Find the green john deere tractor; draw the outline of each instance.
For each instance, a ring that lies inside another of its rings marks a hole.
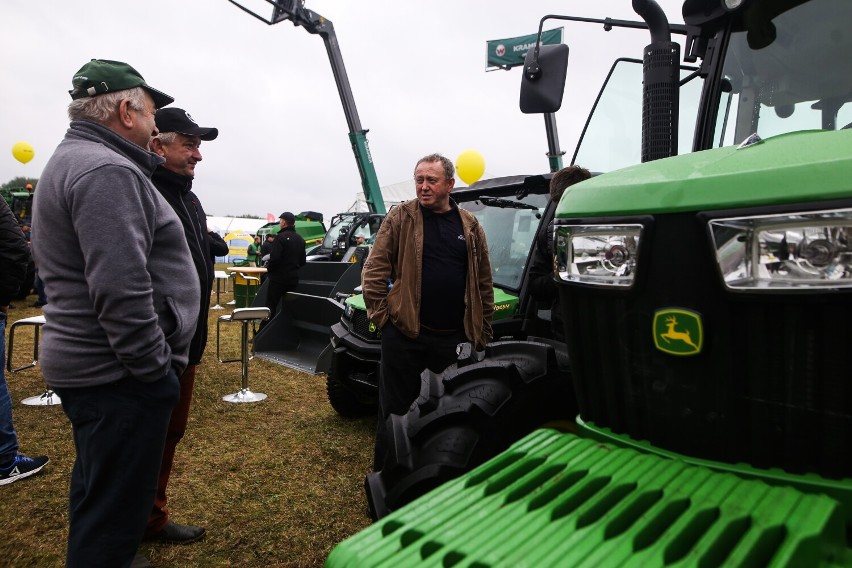
[[[841,0],[687,0],[683,6],[684,25],[671,25],[653,0],[633,0],[652,37],[641,61],[621,60],[614,65],[591,114],[573,161],[603,174],[567,190],[555,213],[555,278],[559,286],[570,373],[555,366],[552,346],[532,340],[513,342],[512,365],[569,382],[579,411],[572,432],[538,428],[487,459],[482,451],[507,429],[491,417],[512,398],[494,389],[488,373],[466,377],[470,399],[478,392],[479,423],[436,433],[422,417],[450,412],[443,393],[455,389],[464,360],[428,382],[407,416],[393,417],[395,462],[368,482],[370,507],[394,511],[332,551],[326,565],[527,566],[852,566],[852,386],[848,353],[852,332],[844,322],[852,311],[852,3]],[[567,57],[565,46],[537,46],[528,53],[521,93],[522,111],[553,113],[560,107]],[[491,345],[475,365],[497,362],[503,342]],[[607,29],[644,24],[599,19]],[[685,34],[684,63],[671,33]]]

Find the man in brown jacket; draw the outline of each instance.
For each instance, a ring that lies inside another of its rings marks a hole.
[[[455,361],[457,344],[469,341],[480,351],[492,338],[491,319],[494,307],[490,260],[484,231],[475,216],[457,206],[449,197],[454,185],[454,165],[445,156],[433,154],[418,160],[415,170],[416,198],[393,208],[383,222],[362,273],[362,288],[369,318],[381,331],[381,360],[379,386],[379,418],[373,469],[380,470],[386,453],[385,423],[390,414],[404,414],[420,393],[420,374],[425,368],[439,373]]]

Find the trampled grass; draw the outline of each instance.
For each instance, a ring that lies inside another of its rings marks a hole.
[[[157,567],[280,566],[321,566],[334,545],[370,524],[363,489],[363,477],[370,470],[375,419],[350,420],[339,417],[327,402],[324,376],[313,376],[258,359],[250,361],[249,388],[269,395],[267,400],[249,404],[230,404],[221,398],[240,389],[240,363],[219,364],[215,357],[216,318],[227,311],[209,311],[210,338],[203,362],[198,372],[187,434],[178,448],[169,491],[171,513],[175,522],[204,525],[208,534],[203,541],[187,545],[142,545],[141,549]],[[63,566],[68,523],[68,485],[75,454],[69,422],[59,406],[38,407],[21,405],[20,401],[45,389],[38,367],[7,375],[15,423],[23,453],[49,456],[51,461],[40,474],[0,488],[0,565],[19,567]],[[31,327],[16,330],[15,360],[22,365],[31,356]],[[239,349],[239,325],[223,325],[222,350],[235,357]],[[30,307],[32,296],[9,312],[8,325],[19,319],[40,314],[41,310]],[[233,296],[221,293],[222,305]]]

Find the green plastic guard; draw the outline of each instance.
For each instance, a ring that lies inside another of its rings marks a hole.
[[[543,428],[535,431],[503,453],[469,473],[434,490],[336,546],[327,559],[326,567],[471,566],[475,567],[626,566],[852,566],[852,550],[847,548],[843,506],[831,497],[804,493],[790,487],[775,486],[671,459]]]

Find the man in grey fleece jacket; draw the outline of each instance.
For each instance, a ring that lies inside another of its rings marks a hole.
[[[51,302],[45,308],[41,366],[46,381],[59,395],[72,425],[77,455],[71,478],[67,566],[128,566],[134,559],[153,502],[170,414],[179,397],[178,377],[187,365],[189,346],[197,323],[200,288],[179,218],[149,180],[162,158],[146,150],[156,132],[154,112],[174,99],[148,86],[140,74],[126,63],[93,59],[74,75],[69,108],[70,128],[43,171],[35,198],[32,247]]]

